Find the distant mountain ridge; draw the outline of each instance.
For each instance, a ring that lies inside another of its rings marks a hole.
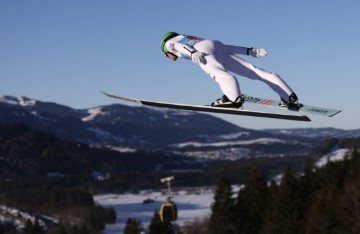
[[[145,142],[165,144],[172,144],[190,140],[201,140],[205,136],[213,137],[215,138],[220,135],[232,134],[244,131],[250,131],[256,135],[257,131],[244,129],[212,116],[194,112],[152,108],[144,107],[132,107],[119,104],[110,105],[78,110],[54,103],[44,102],[23,97],[1,96],[0,101],[1,115],[0,122],[20,122],[25,123],[37,129],[41,129],[66,139],[85,141],[97,143],[103,143],[104,138],[109,143],[115,143],[135,140]],[[61,129],[65,129],[71,133],[63,133]],[[68,128],[73,126],[73,130]]]
[[[360,130],[349,131],[331,128],[313,129],[273,129],[260,131],[243,128],[227,122],[211,115],[196,112],[138,106],[134,107],[117,104],[107,105],[84,109],[75,109],[55,103],[40,101],[25,97],[0,96],[0,123],[23,123],[31,128],[49,133],[65,140],[83,142],[89,144],[108,146],[122,146],[133,151],[146,148],[175,150],[192,157],[208,157],[212,158],[227,157],[234,159],[252,154],[264,155],[303,154],[309,152],[323,140],[334,136],[355,137],[360,136]]]
[[[110,105],[78,110],[54,103],[44,102],[23,97],[2,96],[0,99],[0,122],[6,123],[13,122],[17,122],[24,123],[31,127],[51,133],[63,139],[74,140],[91,143],[108,144],[139,142],[146,144],[174,144],[186,141],[207,141],[210,139],[215,139],[222,135],[233,134],[246,131],[255,137],[260,137],[269,136],[270,134],[242,128],[212,116],[194,112],[143,107],[132,107],[119,104]],[[243,136],[243,138],[251,137],[248,133]]]

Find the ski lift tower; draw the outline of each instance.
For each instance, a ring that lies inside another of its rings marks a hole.
[[[168,194],[167,199],[170,203],[172,197],[171,188],[171,182],[175,179],[174,176],[170,176],[168,177],[163,178],[159,181],[161,181],[161,183],[166,183],[168,187]]]

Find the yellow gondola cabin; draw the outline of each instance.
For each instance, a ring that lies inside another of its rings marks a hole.
[[[176,204],[170,201],[162,204],[160,210],[160,218],[161,222],[171,222],[176,220],[177,218],[177,208]]]

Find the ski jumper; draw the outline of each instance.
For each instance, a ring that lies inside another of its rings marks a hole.
[[[168,40],[165,45],[168,51],[181,58],[190,59],[193,52],[198,51],[205,53],[205,61],[199,65],[210,77],[218,83],[222,91],[231,101],[235,101],[241,94],[240,88],[237,80],[233,73],[255,80],[259,80],[265,83],[283,99],[288,100],[293,91],[285,82],[281,77],[274,73],[262,69],[255,66],[238,56],[236,54],[244,55],[248,55],[248,48],[237,46],[225,45],[219,41],[206,39],[185,35],[179,35]]]

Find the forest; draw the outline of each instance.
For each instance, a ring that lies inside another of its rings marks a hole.
[[[300,173],[289,167],[284,171],[281,183],[277,184],[273,181],[269,184],[254,166],[248,169],[243,188],[237,194],[233,193],[230,181],[225,174],[218,181],[213,203],[211,209],[211,216],[202,220],[197,220],[180,227],[167,223],[158,222],[158,214],[155,213],[147,234],[170,234],[174,233],[183,234],[239,234],[243,233],[262,234],[274,233],[279,234],[290,234],[319,233],[330,234],[347,233],[351,234],[360,232],[360,153],[354,148],[344,160],[327,163],[325,167],[318,168],[314,167],[312,159],[305,162],[304,168]],[[144,228],[138,220],[129,217],[124,234],[137,234]]]

